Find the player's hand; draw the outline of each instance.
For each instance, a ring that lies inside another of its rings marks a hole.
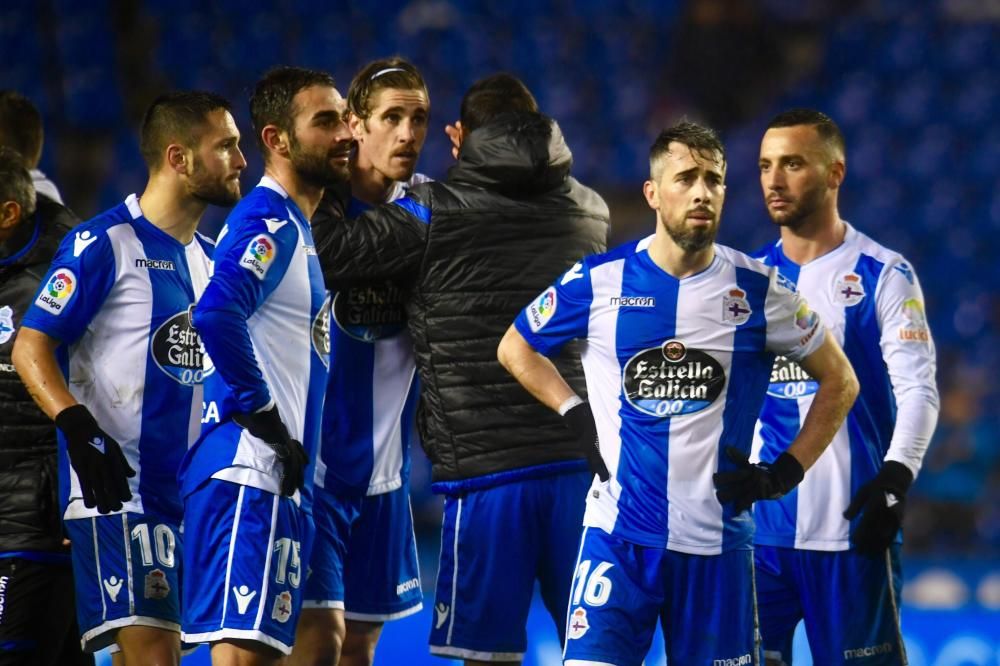
[[[274,406],[268,410],[250,414],[236,414],[233,418],[236,423],[269,445],[274,451],[283,468],[281,483],[281,495],[290,496],[303,486],[305,469],[309,461],[305,450],[301,443],[291,437],[278,412],[278,407]]]
[[[66,439],[70,462],[78,477],[84,504],[88,508],[96,507],[100,513],[105,514],[122,509],[123,503],[133,497],[127,479],[136,475],[128,463],[118,443],[100,428],[86,406],[77,404],[63,410],[55,417],[55,423]]]
[[[752,507],[753,502],[763,499],[776,499],[782,497],[797,485],[805,475],[802,466],[791,454],[783,453],[772,463],[761,463],[751,464],[745,454],[733,447],[727,445],[725,452],[727,459],[737,466],[737,470],[718,472],[713,475],[713,481],[717,489],[716,496],[721,505],[733,501],[735,513],[739,514]]]
[[[575,436],[580,447],[586,457],[591,473],[597,475],[602,482],[606,481],[611,477],[600,453],[599,441],[591,408],[588,402],[584,401],[569,409],[563,416],[567,426]]]
[[[886,461],[875,477],[858,490],[843,515],[847,520],[852,520],[860,514],[861,518],[850,538],[859,551],[873,554],[882,553],[893,542],[902,523],[906,493],[913,480],[913,475],[904,464],[894,461]]]

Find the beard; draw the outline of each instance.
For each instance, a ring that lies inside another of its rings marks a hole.
[[[193,198],[208,204],[223,207],[230,207],[236,204],[241,198],[239,183],[238,179],[234,180],[235,186],[231,185],[229,180],[211,176],[205,168],[203,163],[195,156],[191,178],[190,193]]]
[[[348,181],[350,177],[349,165],[340,166],[333,164],[332,160],[339,151],[335,150],[307,150],[301,145],[293,132],[290,136],[289,155],[292,166],[299,178],[312,186],[321,188]]]
[[[826,188],[819,184],[814,187],[805,191],[793,202],[793,206],[788,210],[775,213],[771,208],[767,206],[768,213],[775,224],[792,229],[798,229],[804,224],[805,220],[821,208],[826,192]]]
[[[688,253],[698,252],[706,248],[714,242],[717,234],[718,226],[718,220],[708,227],[693,228],[686,226],[683,220],[677,224],[671,224],[666,221],[662,221],[662,226],[673,241],[683,250]]]

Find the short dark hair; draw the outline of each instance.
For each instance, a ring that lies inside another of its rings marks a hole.
[[[794,108],[776,115],[768,124],[767,129],[792,127],[802,125],[806,125],[814,127],[821,139],[836,150],[842,155],[846,155],[846,146],[844,137],[838,125],[827,115],[817,110],[806,108]]]
[[[370,117],[372,110],[372,100],[376,93],[385,89],[419,90],[427,94],[427,87],[418,69],[410,62],[398,56],[376,60],[365,65],[355,76],[351,82],[347,96],[347,105],[350,112],[359,118],[366,119]]]
[[[36,192],[26,163],[22,155],[10,147],[0,146],[0,203],[11,201],[18,203],[22,211],[22,216],[31,216],[36,210]]]
[[[712,159],[718,154],[724,165],[726,160],[724,147],[717,133],[711,128],[687,121],[682,121],[661,131],[652,145],[649,152],[650,174],[654,180],[658,178],[657,170],[659,161],[669,150],[669,145],[673,142],[683,144],[693,151],[697,151],[703,156]]]
[[[31,168],[36,165],[40,157],[44,138],[42,118],[36,106],[25,96],[13,90],[0,90],[0,145],[12,148],[22,155],[27,167]]]
[[[503,113],[519,111],[530,112],[538,112],[537,102],[527,86],[518,78],[508,73],[498,73],[476,81],[464,95],[460,110],[460,115],[463,131],[470,132],[489,123],[493,118]]]
[[[140,134],[140,152],[148,168],[153,172],[161,165],[166,147],[172,143],[179,143],[189,148],[193,148],[199,137],[199,130],[206,121],[208,114],[219,109],[231,112],[231,106],[226,99],[214,93],[203,91],[174,91],[159,96],[149,106],[143,118]]]
[[[274,125],[287,132],[292,133],[296,110],[293,103],[294,96],[302,90],[314,86],[336,87],[332,76],[326,72],[297,67],[282,66],[270,69],[257,83],[250,99],[250,113],[257,143],[266,161],[268,157],[267,150],[262,137],[262,129],[268,125]]]

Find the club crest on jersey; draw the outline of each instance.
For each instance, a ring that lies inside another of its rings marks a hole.
[[[148,599],[163,599],[167,597],[170,591],[170,587],[165,574],[162,570],[157,568],[146,574],[144,581],[144,597]]]
[[[292,611],[292,598],[290,592],[283,591],[276,595],[272,608],[272,618],[281,623],[287,622],[291,615]]]
[[[797,362],[791,360],[784,356],[777,356],[775,359],[767,392],[769,396],[785,399],[795,399],[803,396],[815,394],[819,387],[818,382],[807,373]]]
[[[6,342],[12,337],[15,330],[13,322],[13,309],[9,306],[0,307],[0,345]]]
[[[657,417],[668,417],[681,416],[703,410],[713,403],[721,393],[726,380],[723,366],[710,355],[700,350],[687,348],[680,340],[667,340],[662,345],[642,350],[629,359],[623,371],[622,385],[627,401],[640,412]]]
[[[738,326],[747,322],[752,314],[752,310],[746,298],[746,292],[738,288],[729,290],[728,295],[724,295],[723,300],[722,317],[724,322],[730,323]]]
[[[922,302],[916,298],[911,298],[904,301],[901,307],[903,316],[906,320],[906,324],[899,329],[899,339],[904,342],[929,342],[930,335],[925,312]],[[2,341],[2,336],[0,336],[0,341]]]
[[[53,273],[42,289],[35,301],[35,305],[55,315],[60,315],[68,302],[77,291],[78,286],[75,274],[67,268],[57,268]]]
[[[589,629],[589,623],[587,617],[587,610],[581,607],[577,607],[573,612],[570,618],[569,626],[569,630],[567,634],[567,639],[578,639],[584,636]]]
[[[396,336],[404,330],[406,323],[404,308],[404,296],[402,290],[390,283],[380,285],[352,288],[337,292],[333,299],[333,318],[338,328],[350,337],[363,342],[372,343],[378,340]]]
[[[557,294],[554,287],[550,287],[528,306],[527,315],[529,326],[533,332],[537,332],[546,325],[556,311],[557,301]]]
[[[277,250],[275,240],[267,234],[258,234],[248,245],[240,260],[239,265],[247,269],[262,280],[273,263]]]
[[[150,349],[152,357],[159,368],[174,380],[186,386],[193,386],[202,383],[205,377],[214,372],[214,366],[207,354],[200,338],[191,321],[191,307],[187,310],[176,313],[161,324],[150,338]]]
[[[311,329],[311,338],[314,349],[326,367],[329,368],[329,362],[331,346],[330,337],[330,328],[331,298],[328,292],[322,306],[314,319]]]
[[[837,280],[834,297],[835,301],[848,307],[856,305],[865,297],[865,293],[861,277],[855,273],[851,272],[843,276]]]

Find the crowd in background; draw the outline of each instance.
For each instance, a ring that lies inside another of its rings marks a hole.
[[[141,189],[145,174],[137,146],[137,124],[147,103],[163,89],[193,87],[215,90],[231,100],[245,137],[250,124],[245,102],[251,83],[273,62],[287,62],[331,70],[344,87],[360,63],[398,52],[423,70],[431,95],[431,130],[417,170],[442,178],[453,160],[443,126],[456,118],[461,92],[484,73],[506,69],[520,76],[537,95],[540,108],[559,122],[575,157],[574,173],[604,194],[612,209],[612,244],[652,232],[652,222],[639,188],[647,169],[645,151],[656,132],[683,114],[719,127],[728,148],[727,200],[720,241],[750,251],[776,236],[760,198],[756,156],[764,121],[777,110],[798,104],[823,109],[840,124],[846,134],[848,175],[841,193],[840,211],[857,228],[905,253],[921,276],[936,345],[943,410],[922,473],[908,496],[906,548],[910,553],[991,555],[1000,551],[1000,415],[996,377],[1000,369],[1000,271],[993,239],[1000,225],[1000,20],[991,4],[955,0],[854,2],[717,0],[694,2],[504,1],[394,0],[366,3],[125,0],[118,1],[16,0],[0,7],[0,88],[15,88],[30,97],[45,115],[47,138],[41,168],[58,183],[69,206],[84,219],[120,201],[122,194]],[[437,530],[439,500],[429,492],[429,474],[418,462],[412,480],[418,530]],[[262,170],[254,150],[247,150],[246,190]],[[220,213],[204,222],[213,236],[225,215]]]

